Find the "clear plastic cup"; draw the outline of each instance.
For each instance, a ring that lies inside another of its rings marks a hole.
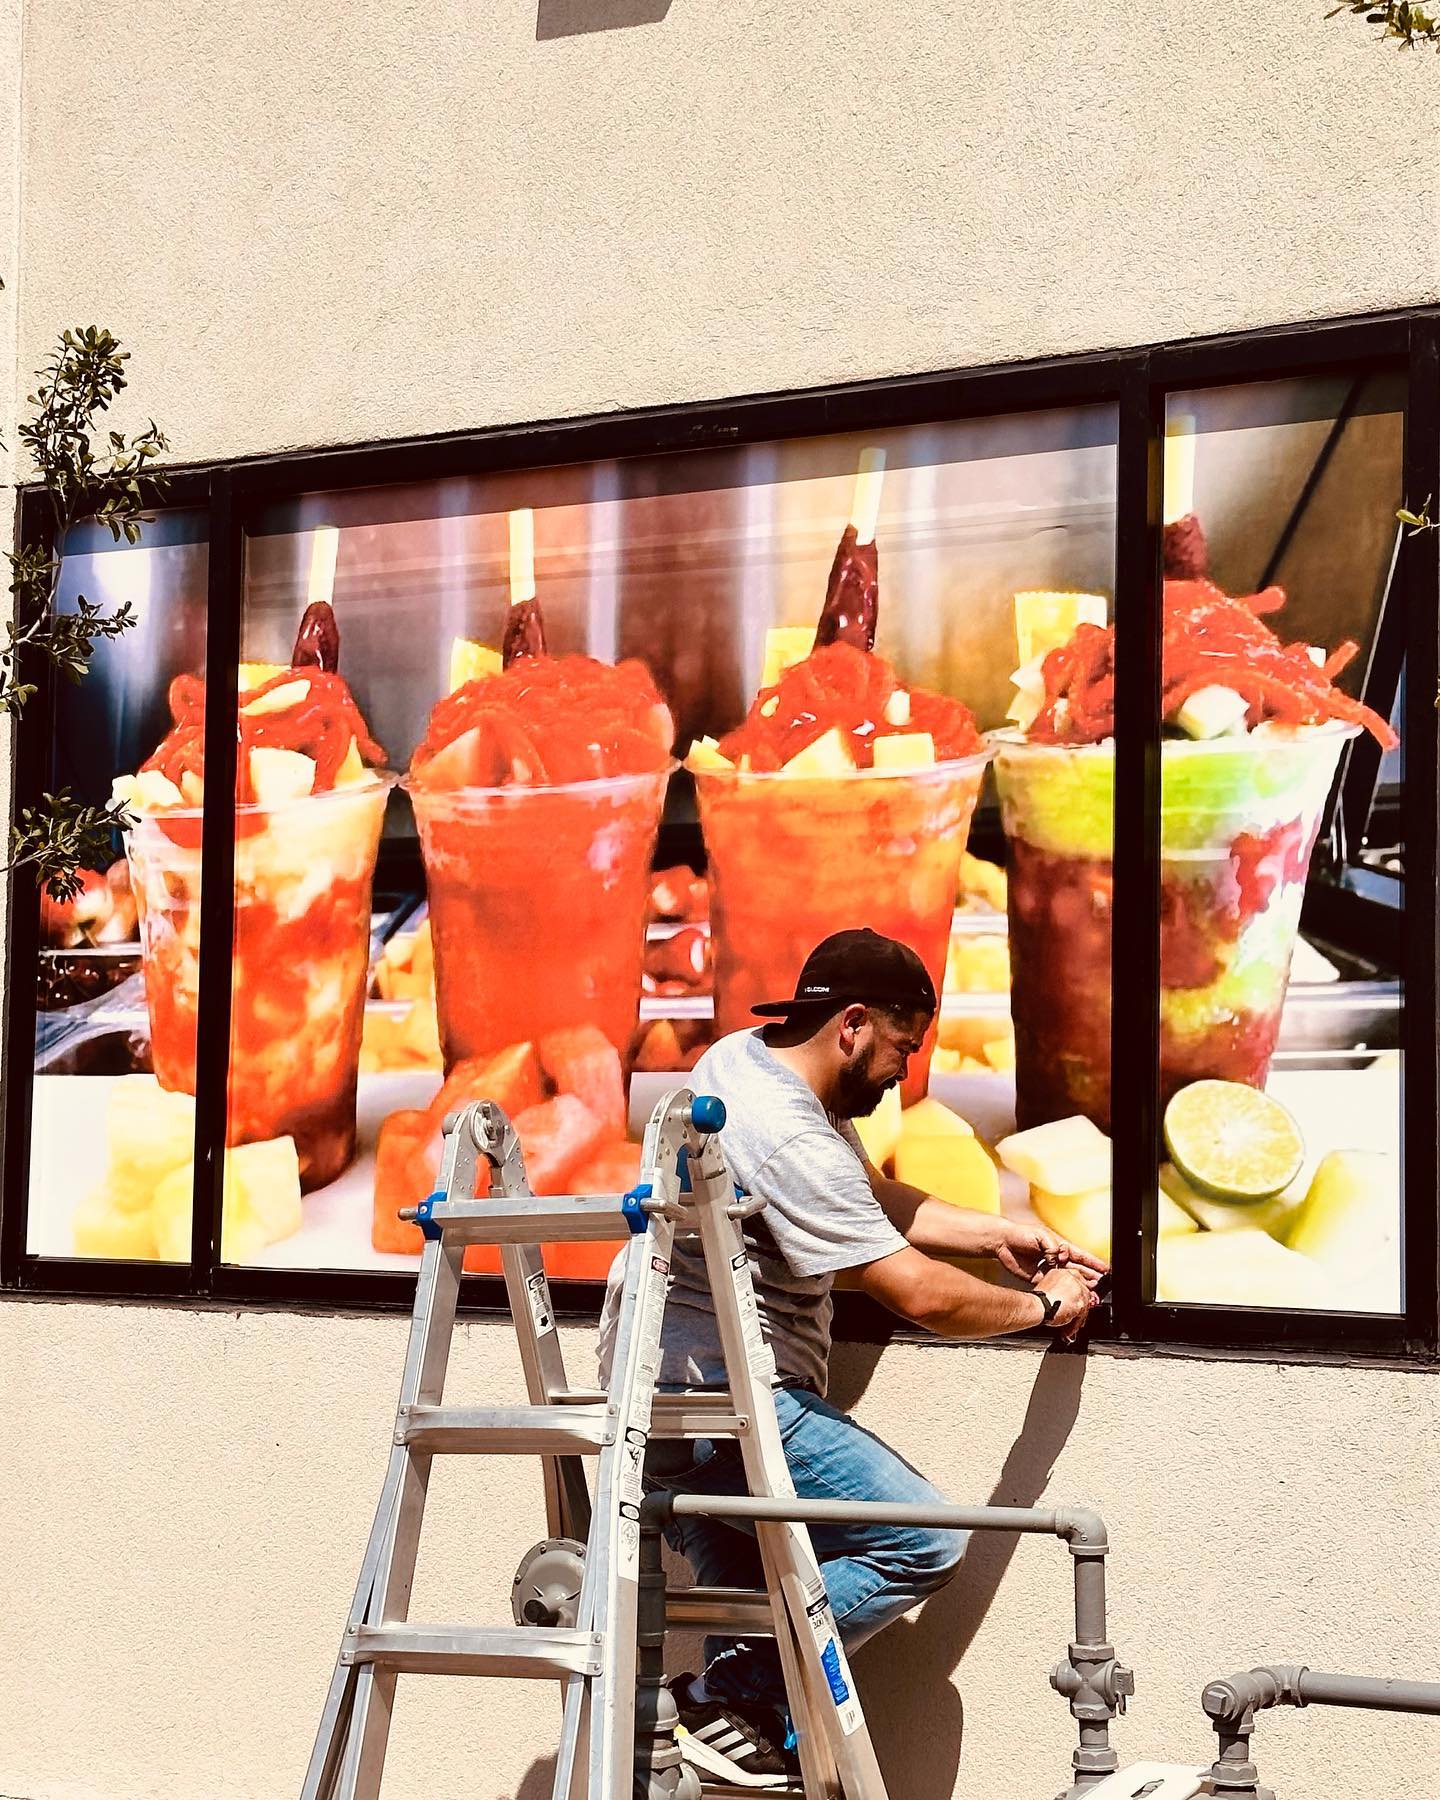
[[[752,1005],[790,996],[806,956],[823,938],[844,928],[867,927],[910,945],[921,957],[940,994],[963,853],[990,751],[978,754],[908,771],[864,770],[837,777],[798,777],[780,773],[697,770],[695,780],[709,867],[717,1034],[755,1026]],[[934,1040],[934,1030],[911,1065],[903,1089],[907,1101],[924,1095]]]
[[[1263,1086],[1275,1048],[1314,840],[1341,750],[1357,728],[1337,726],[1289,728],[1265,726],[1247,735],[1203,741],[1166,740],[1162,746],[1161,845],[1161,1101],[1195,1079],[1216,1078]],[[1018,1123],[1022,1128],[1082,1112],[1110,1130],[1111,947],[1114,741],[1084,746],[1033,745],[1014,732],[991,735],[1009,859],[1009,915]]]
[[[365,785],[302,798],[274,807],[236,807],[235,906],[227,1142],[237,1144],[294,1136],[306,1192],[334,1180],[354,1157],[358,1064],[368,972],[373,871],[387,798],[397,778],[387,774]],[[154,1070],[162,1088],[195,1093],[201,906],[201,812],[179,811],[145,815],[127,835],[127,855],[138,906]]]
[[[574,1025],[595,1024],[627,1061],[639,1012],[649,874],[670,769],[563,784],[427,791],[408,782],[425,865],[435,958],[439,1028],[446,1066]]]

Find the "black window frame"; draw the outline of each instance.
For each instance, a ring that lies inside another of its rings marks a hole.
[[[1440,910],[1413,897],[1436,893],[1437,799],[1436,704],[1440,635],[1440,530],[1404,537],[1396,581],[1404,618],[1407,858],[1402,967],[1404,1317],[1165,1305],[1153,1301],[1159,1166],[1159,642],[1161,458],[1166,396],[1175,391],[1382,366],[1405,372],[1404,491],[1409,505],[1440,494],[1440,307],[1425,307],[1118,351],[1048,359],[237,461],[175,471],[165,505],[206,509],[209,519],[207,764],[216,794],[230,791],[236,751],[231,729],[239,659],[245,532],[266,506],[308,492],[348,489],[1080,405],[1111,405],[1118,419],[1115,599],[1118,673],[1114,937],[1137,948],[1156,978],[1113,989],[1113,1084],[1131,1103],[1114,1128],[1113,1298],[1091,1339],[1124,1346],[1428,1362],[1440,1359],[1440,1067],[1437,1063],[1436,978]],[[7,1060],[0,1174],[0,1293],[373,1309],[410,1309],[415,1277],[403,1272],[250,1269],[219,1262],[231,962],[201,953],[197,1074],[197,1145],[191,1261],[188,1265],[35,1257],[25,1249],[39,901],[27,876],[10,876],[4,1042]],[[233,832],[228,809],[211,808],[203,821],[202,944],[228,944],[233,926]],[[15,807],[33,802],[41,790],[50,743],[52,691],[45,680],[12,735]],[[841,1295],[836,1336],[874,1339],[896,1329],[864,1301]],[[575,1281],[554,1289],[561,1316],[594,1317],[600,1284]],[[461,1304],[470,1312],[500,1312],[505,1300],[499,1277],[469,1277]],[[41,492],[22,488],[15,529],[35,537],[48,515]]]

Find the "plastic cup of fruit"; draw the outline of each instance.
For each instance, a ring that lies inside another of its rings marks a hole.
[[[1338,725],[1289,728],[1267,725],[1247,734],[1201,741],[1165,740],[1162,749],[1161,846],[1161,1103],[1189,1081],[1208,1077],[1263,1086],[1276,1044],[1313,843],[1341,750],[1356,728]],[[991,733],[1009,861],[1009,915],[1018,1123],[1023,1128],[1079,1113],[1110,1129],[1111,944],[1114,740],[1084,747],[1029,743],[1017,731]]]
[[[377,774],[371,782],[273,805],[236,806],[235,901],[227,1142],[237,1144],[294,1137],[304,1191],[323,1186],[341,1173],[354,1156],[358,1067],[368,969],[373,872],[386,802],[397,777]],[[127,835],[127,855],[139,910],[143,965],[154,1069],[162,1088],[195,1093],[201,892],[200,810],[146,813]]]
[[[406,780],[419,831],[432,925],[440,1038],[446,1066],[566,1027],[593,1023],[627,1059],[638,1019],[649,874],[671,763],[657,770],[546,786],[519,785],[428,790]]]
[[[697,768],[695,778],[711,885],[711,931],[714,944],[716,1032],[721,1034],[756,1026],[752,1005],[790,995],[807,954],[826,936],[841,929],[867,926],[914,948],[941,992],[961,859],[990,751],[986,751],[914,770],[860,770],[830,777]],[[903,1089],[907,1102],[925,1093],[934,1038],[933,1028],[920,1054],[912,1059]]]

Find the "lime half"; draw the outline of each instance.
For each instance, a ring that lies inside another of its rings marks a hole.
[[[1219,1200],[1252,1201],[1271,1197],[1287,1187],[1301,1172],[1305,1147],[1297,1123],[1283,1105],[1261,1091],[1243,1084],[1218,1080],[1202,1080],[1187,1085],[1172,1098],[1164,1114],[1164,1137],[1172,1160],[1181,1173],[1197,1188]]]

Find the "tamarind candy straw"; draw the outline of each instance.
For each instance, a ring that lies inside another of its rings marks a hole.
[[[874,542],[886,454],[880,448],[868,448],[861,453],[850,517],[836,552],[815,637],[816,648],[839,641],[867,651],[873,649],[878,621],[878,551]]]
[[[506,669],[519,659],[540,657],[547,654],[543,621],[538,605],[534,559],[534,510],[525,506],[509,512],[509,569],[510,603],[502,645],[502,663]]]

